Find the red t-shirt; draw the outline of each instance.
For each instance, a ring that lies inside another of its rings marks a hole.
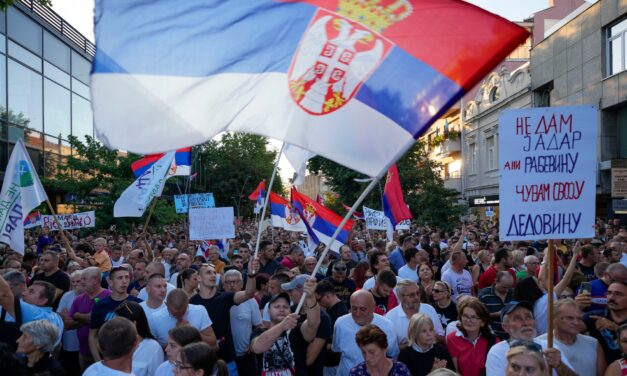
[[[447,348],[452,358],[457,358],[457,372],[462,375],[467,376],[479,376],[486,363],[488,348],[488,340],[480,336],[474,344],[464,337],[461,332],[454,331],[447,336],[446,343]],[[494,342],[498,344],[498,339]]]
[[[493,264],[481,274],[478,281],[478,289],[480,290],[492,286],[496,280],[497,272],[496,268]],[[513,277],[514,286],[516,282],[516,274],[514,270],[510,268],[508,270]]]

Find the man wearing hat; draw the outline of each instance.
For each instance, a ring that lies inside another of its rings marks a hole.
[[[548,348],[547,341],[536,338],[536,326],[533,314],[533,306],[529,303],[525,301],[510,301],[501,311],[501,320],[503,329],[509,334],[509,340],[500,342],[494,345],[489,351],[487,355],[486,366],[486,372],[487,376],[500,376],[504,375],[507,368],[507,363],[506,354],[510,346],[523,345],[533,350],[541,350],[547,363],[553,370],[553,375],[564,376],[572,376],[576,375],[568,361],[558,348]]]
[[[251,340],[251,351],[258,356],[258,363],[259,371],[266,374],[292,374],[297,375],[306,374],[307,368],[297,367],[296,359],[306,359],[307,345],[315,339],[320,322],[320,307],[316,299],[315,291],[316,283],[315,278],[311,278],[304,282],[296,282],[292,290],[301,285],[306,297],[303,307],[306,318],[305,320],[299,320],[299,315],[290,311],[291,300],[288,293],[282,292],[272,298],[268,305],[268,312],[270,317],[271,327],[266,330],[262,329],[255,331]],[[283,285],[290,285],[291,282]]]
[[[305,341],[302,335],[296,330],[294,335],[290,335],[290,340],[295,357],[296,369],[296,374],[311,375],[322,375],[324,366],[326,352],[322,350],[325,348],[326,343],[331,341],[332,335],[332,326],[330,318],[328,314],[320,309],[320,323],[312,341]],[[299,275],[288,283],[281,284],[281,288],[288,293],[293,304],[291,309],[294,313],[304,291],[304,286],[311,277],[308,275]],[[299,324],[305,321],[307,317],[304,305],[301,309],[299,317]],[[317,286],[315,283],[314,290]]]

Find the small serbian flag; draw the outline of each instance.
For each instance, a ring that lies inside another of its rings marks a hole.
[[[254,201],[259,200],[259,199],[264,197],[265,193],[265,180],[262,180],[258,185],[254,191],[248,196],[249,200]]]
[[[300,193],[294,188],[292,188],[291,195],[291,200],[292,204],[305,222],[308,232],[313,239],[328,245],[330,249],[339,252],[340,247],[348,242],[349,236],[353,226],[353,221],[349,220],[344,226],[335,241],[329,245],[332,236],[340,224],[343,218],[334,212],[306,196]]]
[[[25,218],[24,223],[24,228],[27,229],[42,225],[41,224],[41,216],[39,211],[33,211]]]
[[[185,147],[187,148],[178,149],[175,154],[175,159],[170,170],[172,171],[171,176],[185,176],[191,174],[191,165],[192,161],[191,156],[192,147]],[[139,177],[165,154],[162,153],[160,154],[156,154],[148,155],[132,163],[131,167],[135,176]]]
[[[353,214],[353,219],[356,220],[363,220],[365,219],[363,214],[362,212],[354,211]],[[347,212],[351,210],[352,208],[343,203],[342,202],[342,206]]]
[[[404,201],[398,171],[396,165],[393,165],[388,171],[385,184],[383,198],[384,210],[385,214],[390,220],[394,228],[401,220],[412,219],[412,214]]]
[[[303,221],[298,213],[290,203],[290,202],[275,193],[271,192],[269,201],[271,216],[271,222],[273,227],[280,227],[288,231],[304,232],[307,230]]]

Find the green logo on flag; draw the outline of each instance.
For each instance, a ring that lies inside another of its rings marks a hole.
[[[20,160],[18,166],[20,186],[23,187],[32,186],[34,183],[33,178],[28,162],[24,160]]]

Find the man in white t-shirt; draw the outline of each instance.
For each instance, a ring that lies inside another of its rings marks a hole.
[[[166,308],[156,312],[148,318],[149,327],[151,332],[157,341],[165,348],[168,338],[168,331],[178,325],[184,324],[188,324],[198,329],[204,342],[205,342],[215,350],[217,350],[217,343],[215,334],[211,326],[212,322],[206,310],[203,306],[189,304],[189,299],[186,292],[182,289],[175,289],[167,295],[166,302]]]
[[[420,290],[417,284],[411,280],[404,279],[396,286],[400,304],[388,312],[385,317],[393,323],[399,346],[402,348],[408,346],[408,340],[407,336],[409,321],[412,316],[417,313],[423,313],[429,316],[433,322],[438,342],[444,342],[444,330],[436,311],[432,306],[420,302]]]
[[[134,324],[126,318],[119,317],[115,317],[104,323],[98,332],[98,349],[101,354],[103,360],[93,364],[83,373],[83,376],[132,376],[132,361],[133,353],[139,342],[136,329]]]
[[[143,309],[147,317],[149,317],[156,312],[166,308],[165,303],[164,303],[167,291],[167,283],[164,274],[155,273],[149,277],[146,285],[142,291],[147,291],[147,299],[141,302],[140,305]]]
[[[456,251],[452,253],[450,260],[451,262],[451,267],[442,274],[441,280],[448,283],[451,288],[451,299],[455,302],[457,302],[457,298],[461,295],[472,295],[473,282],[471,274],[465,269],[464,269],[468,261],[466,255],[461,251]]]
[[[332,351],[342,354],[337,374],[340,375],[349,375],[350,369],[364,361],[361,350],[357,344],[355,338],[357,331],[362,327],[368,324],[372,324],[377,326],[386,333],[388,344],[387,355],[395,359],[399,353],[399,349],[393,324],[386,318],[380,315],[374,313],[375,307],[375,301],[373,296],[369,291],[362,289],[352,294],[350,300],[351,307],[350,309],[351,313],[338,318],[335,324],[332,347]]]
[[[406,264],[399,269],[397,273],[399,277],[403,279],[407,279],[417,283],[419,281],[418,272],[418,266],[421,258],[417,249],[413,247],[404,250],[404,257]]]
[[[165,302],[165,297],[169,293],[176,288],[176,286],[167,282],[166,269],[162,263],[157,261],[153,261],[146,266],[146,275],[149,279],[151,275],[155,274],[159,274],[163,275],[166,279],[166,295],[164,295],[163,299]],[[148,300],[148,292],[145,286],[139,291],[138,298],[145,301]]]
[[[597,340],[591,336],[580,334],[580,326],[583,322],[583,313],[573,299],[559,299],[555,304],[554,309],[555,314],[554,321],[554,340],[573,367],[580,375],[599,375],[604,374],[606,366],[603,350]],[[547,335],[546,333],[536,338],[543,340],[547,340]]]
[[[501,310],[501,320],[503,328],[510,336],[510,341],[502,341],[494,345],[487,354],[486,367],[486,372],[487,376],[500,376],[504,375],[507,368],[507,361],[506,354],[511,346],[522,345],[528,347],[526,348],[541,350],[548,365],[553,368],[553,375],[562,376],[573,376],[578,375],[573,370],[567,359],[558,348],[557,342],[553,348],[548,348],[546,340],[536,338],[536,329],[535,320],[533,314],[533,307],[530,303],[523,301],[511,301]]]

